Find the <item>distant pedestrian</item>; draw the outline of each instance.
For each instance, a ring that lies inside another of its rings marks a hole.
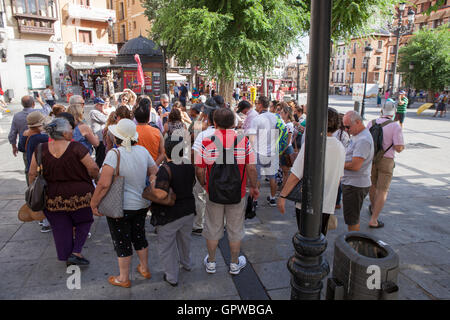
[[[406,98],[406,94],[404,90],[402,90],[399,92],[399,96],[398,100],[396,113],[394,121],[399,121],[401,128],[403,128],[403,124],[405,119],[407,110],[406,111],[408,104],[408,99]]]
[[[186,107],[186,103],[188,96],[188,90],[184,83],[183,82],[179,90],[179,99],[183,106]]]
[[[109,151],[105,159],[100,177],[90,204],[94,215],[100,216],[104,213],[98,211],[99,204],[110,188],[115,170],[119,170],[120,176],[124,177],[123,211],[125,216],[116,219],[107,217],[111,236],[118,259],[120,276],[111,276],[107,279],[111,285],[128,288],[132,286],[129,277],[133,250],[133,246],[138,255],[140,263],[136,270],[145,278],[150,280],[151,276],[148,266],[148,244],[145,233],[145,222],[150,202],[141,196],[146,186],[146,178],[156,174],[157,168],[153,159],[144,147],[137,145],[138,135],[134,122],[128,119],[122,119],[115,125],[109,126],[108,130],[113,134],[117,150]],[[119,169],[117,162],[120,156]]]
[[[382,94],[382,89],[379,89],[377,95],[377,107],[381,107],[381,106],[382,100],[381,102]]]
[[[191,234],[194,217],[196,213],[195,199],[193,193],[193,187],[195,183],[195,169],[193,165],[178,162],[184,155],[183,148],[177,148],[180,143],[183,143],[183,138],[179,137],[174,139],[167,137],[164,144],[167,160],[159,169],[155,179],[152,178],[151,187],[146,188],[143,195],[145,197],[147,192],[151,192],[154,197],[158,199],[163,200],[168,197],[171,188],[176,196],[175,204],[172,206],[161,205],[153,201],[150,208],[153,215],[157,216],[162,213],[166,218],[162,222],[152,218],[151,223],[154,224],[157,230],[157,240],[159,257],[164,273],[163,279],[172,286],[177,286],[180,264],[186,271],[191,271],[192,266],[190,254],[191,250]],[[176,158],[176,162],[171,160]]]
[[[436,117],[438,113],[439,111],[440,113],[439,117],[445,117],[446,109],[446,105],[448,98],[448,93],[446,92],[442,92],[437,99],[437,105],[435,115],[434,113],[433,117]]]
[[[348,227],[348,231],[359,231],[360,227],[360,212],[365,198],[369,192],[371,184],[370,178],[374,153],[374,146],[373,139],[369,131],[364,125],[362,118],[356,111],[348,111],[343,118],[343,123],[347,131],[352,137],[346,152],[345,166],[344,175],[342,179],[343,201],[343,206],[344,220]]]
[[[220,108],[214,112],[215,131],[212,137],[203,139],[201,152],[196,160],[196,173],[198,180],[207,193],[205,220],[205,227],[202,234],[206,238],[208,253],[204,260],[204,264],[207,273],[216,273],[216,251],[219,241],[224,236],[224,220],[226,220],[226,227],[230,248],[231,260],[229,272],[234,275],[238,274],[246,265],[246,257],[239,256],[241,241],[245,235],[244,226],[246,185],[248,176],[250,183],[250,195],[256,200],[259,195],[256,183],[257,177],[254,154],[248,139],[244,136],[238,136],[234,130],[228,130],[234,125],[234,114],[229,108]]]
[[[92,180],[98,177],[99,169],[85,147],[79,143],[72,140],[72,128],[69,122],[64,118],[56,118],[44,128],[52,140],[47,143],[40,144],[35,150],[42,149],[42,159],[43,175],[47,183],[46,196],[46,202],[44,213],[49,222],[52,229],[58,258],[61,261],[66,261],[67,265],[88,265],[89,261],[80,254],[82,250],[92,224],[94,220],[90,206],[91,197],[94,191]],[[29,182],[33,182],[37,176],[37,152],[35,152],[32,159],[29,172]]]
[[[328,229],[328,221],[330,217],[335,211],[335,201],[338,190],[339,182],[344,173],[345,154],[345,150],[341,143],[332,135],[337,130],[339,123],[339,119],[338,112],[332,108],[328,108],[328,116],[327,135],[325,152],[324,181],[324,187],[322,213],[322,219],[321,232],[326,236]],[[285,212],[285,204],[286,198],[303,177],[304,166],[305,148],[302,148],[292,167],[291,172],[287,180],[285,185],[280,193],[280,197],[278,201],[278,209],[283,215]],[[296,213],[300,215],[301,207],[301,203],[295,203]]]
[[[385,100],[389,99],[390,97],[390,89],[387,89],[385,92],[385,97],[384,95]]]
[[[371,219],[369,223],[369,228],[380,228],[384,226],[384,223],[378,219],[386,201],[395,165],[394,161],[395,153],[404,151],[404,140],[402,130],[399,124],[391,119],[395,112],[395,104],[388,100],[383,107],[381,111],[383,116],[372,121],[367,124],[367,129],[371,129],[376,124],[383,125],[382,129],[383,135],[381,157],[374,157],[374,161],[372,164],[371,174],[370,201],[369,212],[371,215]]]

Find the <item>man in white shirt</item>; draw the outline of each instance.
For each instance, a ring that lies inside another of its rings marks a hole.
[[[214,111],[218,109],[213,98],[209,98],[206,102],[203,109],[203,113],[207,114],[208,122],[208,128],[201,132],[196,135],[196,132],[194,132],[194,136],[196,136],[192,149],[193,149],[194,155],[193,159],[199,159],[201,158],[196,156],[197,153],[201,154],[202,142],[205,138],[213,136],[215,132],[213,117]],[[196,215],[194,219],[192,234],[195,235],[201,236],[202,234],[204,223],[204,217],[206,205],[206,191],[201,185],[197,179],[196,183],[194,187],[193,192],[195,198],[196,210]]]
[[[326,236],[330,215],[334,214],[336,199],[338,191],[339,181],[344,174],[345,154],[345,149],[341,143],[332,135],[339,128],[339,116],[337,111],[332,108],[328,108],[328,117],[327,136],[325,154],[324,177],[323,205],[322,208],[322,223],[321,232]],[[285,211],[285,204],[286,198],[289,194],[303,177],[304,165],[305,148],[301,148],[299,153],[292,167],[290,175],[283,189],[280,193],[280,197],[278,201],[278,208],[283,215]],[[296,202],[296,213],[300,213],[301,207],[301,203]]]
[[[275,197],[277,186],[275,176],[279,168],[278,139],[279,131],[276,127],[277,123],[277,116],[269,111],[270,102],[268,98],[264,96],[260,96],[256,103],[256,110],[259,114],[252,121],[250,132],[250,140],[257,156],[258,188],[260,188],[260,184],[261,176],[264,175],[268,177],[270,182],[270,191],[271,195],[266,198],[270,206],[275,207],[276,203]]]

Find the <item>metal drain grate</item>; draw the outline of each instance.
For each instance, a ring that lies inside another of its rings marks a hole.
[[[434,146],[433,146],[422,143],[408,143],[407,145],[406,143],[405,149],[432,149],[439,148]]]

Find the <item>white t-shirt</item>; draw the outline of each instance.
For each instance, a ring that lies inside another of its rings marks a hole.
[[[258,115],[258,114],[254,109],[250,109],[245,118],[244,124],[243,125],[244,133],[247,135],[256,134],[256,131],[252,130],[252,125],[253,121]]]
[[[52,94],[52,91],[49,89],[45,89],[43,92],[44,100],[54,100],[54,98]]]
[[[124,210],[137,210],[149,207],[151,202],[141,197],[146,185],[147,169],[156,165],[153,159],[149,153],[144,147],[137,145],[131,147],[133,149],[128,153],[124,147],[119,147],[120,155],[120,176],[125,177],[124,190]],[[115,169],[117,165],[117,154],[112,150],[110,150],[105,157],[104,164],[111,166]]]
[[[237,95],[240,95],[240,88],[238,87],[236,87],[235,91]]]
[[[214,126],[209,126],[207,129],[199,133],[195,140],[193,147],[192,147],[194,151],[201,152],[202,142],[205,138],[209,138],[210,137],[215,133],[215,129]]]
[[[288,141],[288,146],[291,146],[292,145],[292,141],[294,132],[294,124],[291,122],[287,122],[289,123],[285,123],[286,127],[288,131],[288,133],[292,134],[291,135],[291,138],[289,142]]]
[[[253,145],[254,150],[260,155],[267,157],[278,155],[278,145],[277,140],[279,136],[279,132],[276,128],[277,120],[278,119],[276,115],[267,111],[260,114],[253,119],[251,127],[251,131],[256,135],[256,140],[255,145]]]
[[[338,189],[340,178],[344,175],[345,155],[345,149],[341,143],[334,137],[327,137],[325,155],[324,178],[324,185],[323,204],[322,213],[334,214]],[[304,162],[305,148],[302,147],[292,167],[291,172],[300,179],[303,178]],[[296,208],[301,209],[301,203],[296,203]]]

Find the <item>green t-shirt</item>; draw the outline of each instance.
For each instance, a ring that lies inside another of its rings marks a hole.
[[[408,99],[405,97],[403,97],[399,102],[397,106],[397,111],[395,112],[400,113],[406,113],[406,109],[408,104]]]

